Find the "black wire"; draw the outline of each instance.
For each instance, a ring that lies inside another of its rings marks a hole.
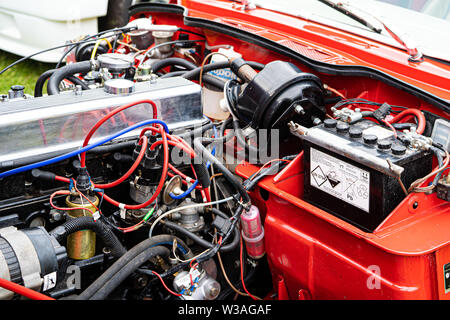
[[[73,43],[69,43],[71,44],[67,44],[54,47],[37,52],[28,56],[22,58],[18,60],[6,67],[2,70],[0,71],[0,75],[2,74],[9,69],[18,64],[30,58],[39,54],[54,50],[72,45]],[[88,41],[82,41],[74,43],[77,45],[87,42]]]
[[[114,52],[117,44],[118,39],[120,35],[116,35],[114,38],[114,39],[112,47],[112,52]]]
[[[203,35],[199,33],[185,29],[181,28],[178,28],[178,31],[185,32],[185,33],[189,33],[205,38],[205,35]]]
[[[438,161],[439,167],[440,170],[443,166],[443,158],[440,153],[440,151],[444,152],[445,155],[445,151],[444,148],[439,145],[435,143],[432,143],[432,147],[430,147],[430,149],[435,155]],[[445,170],[443,170],[436,175],[432,183],[432,185],[437,185],[438,181],[439,181],[441,176]]]
[[[232,233],[236,226],[238,222],[243,209],[243,206],[240,204],[236,210],[235,214],[229,219],[233,221],[232,222],[228,231],[222,238],[222,242],[217,244],[212,248],[195,259],[199,263],[211,259],[220,249],[223,244],[227,241],[229,237]],[[189,265],[190,261],[186,262],[183,262],[176,265],[164,272],[164,273],[160,274],[161,278],[164,278],[175,273]],[[151,276],[155,276],[149,271],[141,268],[136,270],[139,272]],[[151,283],[150,283],[145,287],[148,288]]]
[[[103,31],[88,37],[78,42],[66,44],[65,46],[69,46],[72,45],[72,47],[67,50],[62,56],[58,62],[55,68],[59,68],[60,65],[64,59],[74,48],[83,43],[89,42],[90,40],[94,38],[110,32],[115,32],[113,33],[120,32],[127,32],[136,29],[136,27],[122,27],[120,28],[116,28]]]
[[[9,69],[18,64],[34,56],[50,51],[70,46],[72,46],[69,50],[65,52],[61,58],[56,66],[56,68],[58,68],[65,56],[75,47],[81,44],[91,41],[90,39],[97,36],[110,32],[119,31],[123,31],[129,29],[131,30],[135,28],[133,27],[125,27],[121,28],[116,28],[101,32],[77,42],[64,44],[64,45],[57,46],[40,51],[27,56],[20,59],[11,64],[0,71],[0,75],[2,74]]]
[[[334,108],[339,108],[346,105],[353,104],[357,104],[368,105],[373,106],[380,107],[384,104],[375,102],[360,98],[352,98],[350,99],[344,99],[340,101],[334,105]],[[389,105],[393,108],[403,109],[402,111],[398,110],[395,110],[391,109],[391,113],[398,114],[402,112],[403,110],[407,110],[408,108],[403,106]],[[417,117],[415,116],[414,115],[416,126],[419,121]],[[378,121],[378,123],[384,126],[387,126],[384,124],[379,122],[376,118],[372,117],[373,118]],[[367,117],[369,116],[364,116]]]
[[[334,105],[335,108],[339,108],[345,105],[352,104],[361,104],[375,106],[382,106],[382,103],[379,103],[360,98],[350,98],[352,99],[347,99],[339,101],[339,102]],[[397,108],[405,110],[409,108],[402,106],[391,105],[392,108]],[[399,113],[402,111],[396,110],[391,110],[391,112],[395,113]]]
[[[149,49],[144,53],[144,58],[142,59],[145,59],[149,53],[150,52],[160,47],[167,45],[182,43],[188,43],[199,42],[203,42],[207,41],[203,39],[199,39],[197,40],[177,40],[165,42],[154,46]]]

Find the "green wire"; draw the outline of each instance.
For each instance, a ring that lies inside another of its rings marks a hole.
[[[146,221],[151,217],[155,209],[155,207],[154,207],[144,216],[143,220]]]

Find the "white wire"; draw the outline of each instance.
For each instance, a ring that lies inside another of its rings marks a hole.
[[[233,197],[229,197],[227,198],[215,201],[204,203],[199,203],[175,208],[166,212],[161,215],[153,222],[149,232],[149,238],[152,237],[153,230],[157,223],[162,220],[162,219],[175,212],[177,212],[186,209],[193,208],[202,207],[215,204],[217,203],[221,203],[229,201],[234,199]]]
[[[195,259],[196,259],[202,255],[212,249],[210,248],[209,248],[200,253],[194,257],[186,260],[181,259],[177,256],[176,251],[177,245],[176,247],[176,240],[174,240],[174,243],[175,245],[173,245],[172,250],[174,256],[176,260],[182,263],[187,262],[189,262]]]

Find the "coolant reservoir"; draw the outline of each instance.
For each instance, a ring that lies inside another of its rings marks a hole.
[[[223,91],[212,87],[207,84],[205,84],[203,88],[203,92],[202,96],[204,109],[204,114],[210,118],[218,120],[223,120],[228,118],[230,114],[229,112],[225,112],[220,106],[220,102],[224,97]],[[217,53],[221,53],[213,55],[211,59],[211,63],[222,62],[228,60],[220,54],[225,54],[228,58],[240,58],[243,56],[231,49],[220,48]],[[232,72],[230,68],[224,68],[226,69],[213,70],[207,73],[210,75],[226,81],[229,80],[236,79],[236,75]]]

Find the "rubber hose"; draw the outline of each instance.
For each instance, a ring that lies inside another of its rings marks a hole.
[[[229,219],[230,217],[228,216],[223,212],[218,209],[217,209],[213,207],[207,210],[210,210],[215,214],[222,217],[222,218]],[[206,206],[205,209],[207,209]]]
[[[119,240],[112,231],[104,223],[100,221],[96,221],[90,216],[84,216],[70,220],[50,231],[50,235],[54,236],[57,241],[61,242],[68,237],[67,236],[78,231],[88,229],[94,231],[96,235],[100,237],[106,246],[111,249],[111,252],[114,257],[119,258],[124,255],[126,251],[125,247],[121,244]]]
[[[212,76],[205,74],[203,74],[202,78],[203,82],[215,87],[223,91],[225,84],[226,83],[222,80]]]
[[[187,72],[186,70],[184,71],[175,71],[167,73],[159,77],[160,79],[173,77],[180,76],[181,76]]]
[[[40,76],[36,82],[34,92],[34,97],[41,97],[43,94],[43,88],[46,80],[52,76],[54,72],[58,70],[59,69],[52,69],[46,71],[40,75]],[[75,84],[81,85],[84,90],[86,90],[90,89],[88,85],[83,81],[80,79],[73,76],[69,76],[65,78],[67,79]]]
[[[203,146],[202,142],[217,142],[221,141],[222,142],[226,141],[232,136],[228,133],[225,137],[221,137],[216,139],[208,138],[194,138],[194,147],[196,151],[200,153],[204,161],[210,161],[223,175],[233,186],[238,191],[242,198],[244,203],[250,203],[250,198],[247,193],[247,192],[238,179],[214,156]]]
[[[238,223],[241,214],[243,209],[243,205],[239,205],[234,215],[233,216],[233,220],[231,224],[231,227],[227,233],[223,237],[222,244],[216,244],[214,247],[207,252],[196,259],[198,263],[208,260],[214,256],[222,245],[224,243],[226,242],[230,235],[234,230],[234,229]],[[190,264],[189,260],[178,264],[172,267],[160,275],[163,279],[164,278],[177,272]],[[151,274],[146,270],[139,270],[145,274]]]
[[[194,169],[198,180],[203,188],[208,188],[210,185],[210,176],[205,164],[203,163],[198,164],[194,163],[193,166]]]
[[[49,95],[59,94],[59,83],[65,78],[73,75],[79,73],[86,73],[91,71],[91,61],[81,61],[83,62],[72,63],[58,69],[53,73],[49,79],[47,86],[47,91]]]
[[[189,238],[195,242],[199,245],[205,248],[214,248],[215,244],[209,242],[200,237],[194,233],[175,223],[170,221],[164,221],[163,224],[169,228],[178,232]],[[239,237],[239,231],[235,227],[233,241],[228,244],[222,246],[219,251],[222,252],[229,252],[236,248],[239,243],[240,238]]]
[[[138,255],[147,249],[156,245],[160,243],[168,242],[172,243],[175,239],[178,244],[182,246],[188,253],[183,255],[185,259],[189,259],[193,257],[192,252],[182,240],[177,237],[170,235],[158,235],[151,238],[145,240],[139,243],[129,250],[120,258],[77,297],[77,300],[87,300],[93,296],[114,274],[118,272],[130,261]]]
[[[203,82],[219,89],[219,90],[223,90],[225,85],[224,81],[215,77],[205,74],[204,74],[202,78]],[[159,77],[160,79],[173,77],[180,76],[185,76],[183,75],[190,71],[175,71],[163,75]]]
[[[69,76],[64,79],[70,80],[69,81],[76,85],[80,85],[81,86],[83,90],[88,90],[90,89],[88,85],[82,80],[75,76]]]
[[[152,69],[152,72],[155,73],[161,69],[166,68],[164,67],[176,65],[177,66],[181,66],[189,70],[193,70],[193,69],[197,68],[197,66],[191,62],[187,61],[187,60],[180,58],[172,57],[174,58],[168,58],[158,61],[157,61],[151,65]]]
[[[170,250],[165,247],[161,246],[157,246],[155,247],[151,247],[146,249],[128,262],[128,263],[119,270],[113,274],[111,278],[107,280],[103,286],[93,295],[88,300],[103,300],[107,298],[111,292],[115,290],[121,283],[137,269],[143,264],[151,258],[158,256],[169,256]],[[111,268],[115,265],[113,265],[109,268]]]
[[[257,158],[259,154],[259,148],[248,144],[244,137],[242,133],[242,130],[239,125],[239,120],[233,120],[233,126],[237,142],[243,147],[247,153],[255,155],[256,155]]]
[[[190,131],[179,134],[176,134],[177,136],[181,138],[186,139],[189,137],[191,137],[203,134],[206,131],[210,129],[214,126],[214,123],[211,123],[211,122],[204,125],[202,125],[202,127],[191,130]]]
[[[222,61],[224,62],[211,63],[203,66],[203,73],[204,74],[207,72],[214,70],[228,68],[231,64],[227,61]],[[185,73],[182,77],[192,80],[197,80],[200,75],[200,74],[202,67],[198,67],[194,69]],[[265,65],[257,62],[250,61],[246,61],[247,64],[252,67],[258,70],[264,69]]]
[[[34,97],[41,97],[43,93],[42,93],[45,82],[57,69],[50,69],[41,74],[36,82],[34,92]]]

